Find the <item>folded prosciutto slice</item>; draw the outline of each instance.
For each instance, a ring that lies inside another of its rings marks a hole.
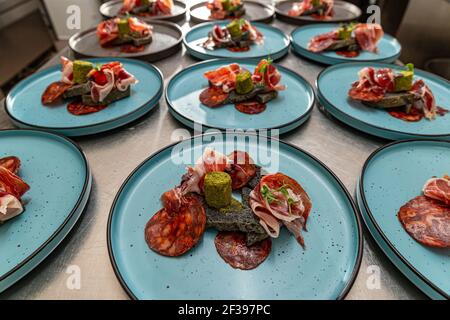
[[[447,205],[450,205],[450,177],[446,175],[442,178],[438,178],[436,177],[429,179],[426,183],[423,188],[423,192],[426,197],[433,199],[438,200]]]
[[[283,223],[295,237],[303,248],[305,245],[301,231],[306,228],[306,224],[312,205],[310,198],[297,181],[281,173],[267,175],[263,177],[260,182],[251,193],[249,203],[255,215],[260,218],[260,223],[271,237],[276,238],[279,236],[280,227]]]
[[[221,87],[224,92],[229,92],[235,89],[236,81],[236,76],[241,72],[241,68],[238,63],[234,63],[227,66],[221,67],[215,70],[209,71],[204,74],[205,78],[214,86]]]
[[[314,14],[318,15],[318,17],[322,18],[331,17],[332,15],[334,4],[334,0],[304,0],[300,2],[295,2],[292,6],[292,8],[288,11],[288,15],[291,16],[296,17],[304,15],[310,15]]]

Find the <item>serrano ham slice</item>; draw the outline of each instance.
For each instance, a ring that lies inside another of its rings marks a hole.
[[[427,246],[441,248],[450,248],[450,208],[439,201],[428,198],[424,196],[417,196],[399,209],[398,216],[399,220],[407,232],[417,241]]]
[[[232,189],[235,190],[240,189],[248,184],[248,183],[256,174],[257,168],[253,161],[247,152],[240,151],[235,151],[228,156],[230,164],[229,168],[226,172],[231,176],[232,182]]]
[[[206,72],[204,75],[207,80],[214,86],[222,88],[223,92],[228,93],[235,89],[236,81],[236,75],[241,72],[241,68],[238,64],[234,63],[227,66],[221,67],[215,70]]]
[[[0,166],[0,191],[10,194],[19,199],[30,189],[29,185],[22,180],[22,179],[12,172],[4,167]]]
[[[17,174],[20,167],[21,163],[20,159],[14,156],[9,156],[11,157],[7,157],[0,159],[0,167],[3,167],[7,169],[12,172],[12,173]]]
[[[444,204],[448,206],[450,205],[450,176],[445,176],[442,178],[432,178],[428,180],[423,188],[423,192],[426,197],[440,201]]]
[[[170,212],[164,208],[154,215],[147,224],[145,230],[145,238],[148,245],[151,249],[162,255],[173,257],[182,255],[188,251],[198,243],[205,230],[206,224],[206,213],[201,203],[195,196],[184,196],[184,203],[176,213]]]
[[[261,224],[269,235],[275,238],[279,236],[279,231],[281,223],[285,224],[288,229],[295,237],[300,244],[304,247],[304,241],[301,232],[302,229],[306,229],[306,224],[312,205],[310,198],[297,181],[281,173],[264,176],[261,181],[251,193],[249,203],[253,211],[260,219]]]
[[[244,270],[250,270],[257,267],[266,260],[270,253],[272,244],[270,237],[258,243],[251,246],[247,246],[246,241],[246,236],[244,233],[232,232],[219,232],[214,240],[217,251],[224,261],[234,268]]]
[[[377,44],[381,39],[385,35],[381,25],[373,23],[365,24],[361,23],[356,26],[354,31],[354,35],[359,46],[364,50],[372,52],[377,52]]]

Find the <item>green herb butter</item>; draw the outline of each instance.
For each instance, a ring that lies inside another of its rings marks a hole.
[[[206,175],[204,181],[204,187],[205,199],[208,205],[212,207],[217,209],[221,208],[226,207],[231,204],[232,194],[232,182],[231,178],[227,173],[223,172],[211,172]]]

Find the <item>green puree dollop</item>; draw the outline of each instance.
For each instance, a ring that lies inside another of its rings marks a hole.
[[[224,172],[211,172],[206,174],[204,181],[204,187],[205,199],[208,205],[214,208],[218,209],[226,207],[231,204],[232,196],[232,181],[230,175]]]

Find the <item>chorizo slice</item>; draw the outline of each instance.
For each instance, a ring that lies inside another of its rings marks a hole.
[[[108,106],[106,105],[98,105],[92,106],[86,105],[80,102],[71,102],[67,107],[68,112],[74,115],[84,115],[98,112],[106,108]]]
[[[270,237],[264,240],[251,246],[246,246],[246,236],[244,233],[236,232],[219,232],[215,239],[215,245],[218,253],[224,261],[235,269],[248,270],[254,269],[264,262],[269,255],[271,250],[272,243]]]
[[[7,169],[12,172],[12,173],[17,174],[20,167],[21,163],[20,159],[14,156],[8,156],[10,157],[5,157],[0,159],[0,167],[6,168]]]
[[[221,88],[215,86],[211,86],[202,91],[200,95],[200,102],[205,105],[211,108],[213,108],[221,106],[225,104],[228,98],[229,94],[224,92]]]
[[[59,99],[59,98],[73,85],[65,83],[61,81],[57,81],[52,83],[47,87],[42,96],[41,99],[42,104],[47,105],[51,104]]]
[[[398,213],[398,218],[402,225],[411,237],[417,241],[427,246],[441,248],[450,248],[450,208],[438,201],[422,196],[418,196],[401,207]]]
[[[169,212],[164,208],[155,214],[148,222],[145,229],[145,238],[147,243],[150,248],[159,254],[172,257],[181,256],[197,244],[205,231],[206,223],[206,213],[200,201],[195,196],[185,196],[183,201],[184,205],[180,208],[178,212]]]
[[[244,102],[235,104],[235,107],[239,112],[252,115],[254,114],[258,114],[264,112],[266,109],[266,104],[257,102],[258,101],[247,101],[249,102]]]

